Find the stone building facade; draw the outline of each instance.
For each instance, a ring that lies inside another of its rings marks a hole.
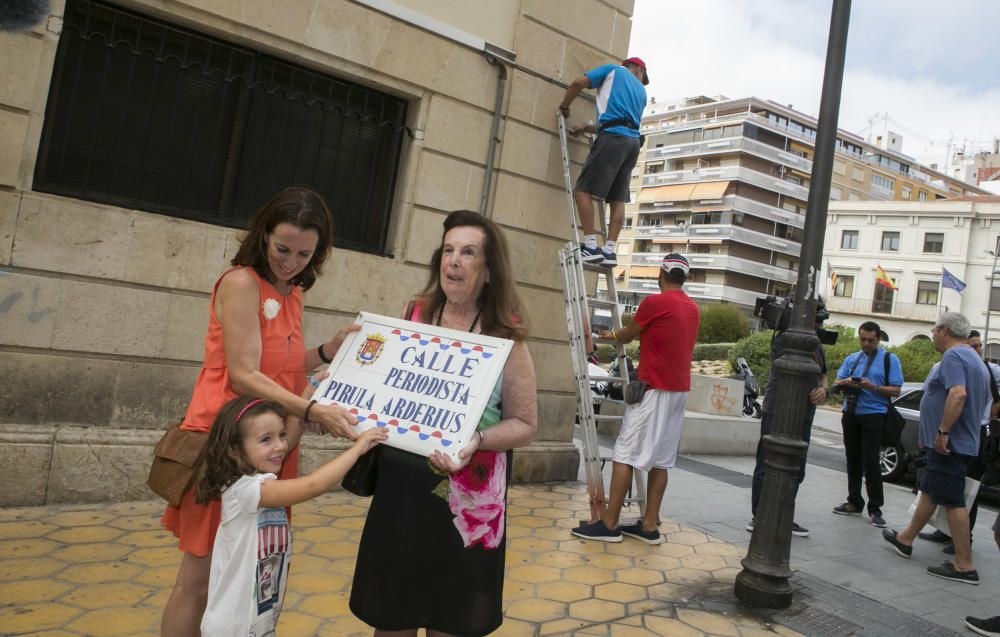
[[[554,116],[565,85],[589,67],[626,58],[633,0],[477,0],[473,3],[408,0],[117,0],[96,6],[227,45],[398,100],[405,106],[380,242],[356,248],[337,245],[316,286],[305,296],[304,334],[308,346],[322,341],[362,310],[396,316],[425,282],[444,216],[455,208],[482,209],[505,229],[512,248],[516,280],[527,307],[539,392],[539,428],[535,443],[515,454],[515,480],[575,480],[579,458],[572,441],[575,404],[557,252],[570,235]],[[167,424],[182,416],[201,362],[211,286],[234,253],[241,233],[233,224],[193,220],[185,209],[174,215],[156,206],[116,204],[56,172],[57,159],[59,125],[76,135],[73,109],[59,111],[57,102],[89,87],[67,65],[88,60],[58,53],[74,12],[93,10],[90,0],[54,0],[48,20],[28,32],[0,34],[0,229],[0,459],[17,474],[0,497],[0,506],[148,498],[144,482],[153,444]],[[339,448],[335,441],[310,437],[304,443],[305,469]],[[356,221],[332,202],[340,233],[350,233]],[[494,112],[499,102],[498,143],[490,161]],[[573,153],[581,160],[587,148],[575,143]],[[237,216],[252,213],[231,205]]]

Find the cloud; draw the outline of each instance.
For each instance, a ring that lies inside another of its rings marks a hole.
[[[983,0],[949,0],[947,13],[935,1],[857,0],[853,4],[839,125],[845,129],[865,136],[872,116],[887,114],[897,123],[888,127],[904,136],[903,151],[925,162],[944,163],[948,138],[959,148],[965,140],[989,140],[1000,134],[1000,74],[996,71],[1000,57],[1000,41],[992,31],[1000,21],[1000,3]],[[755,96],[784,104],[816,117],[818,113],[830,13],[829,3],[785,0],[703,0],[689,4],[659,0],[636,0],[629,54],[640,55],[648,62],[651,81],[648,93],[663,102],[698,95]],[[970,152],[986,147],[967,145]]]

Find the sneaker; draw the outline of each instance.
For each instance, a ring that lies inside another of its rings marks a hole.
[[[620,528],[613,530],[608,529],[602,520],[599,520],[589,524],[582,524],[571,531],[574,536],[587,540],[595,540],[614,543],[623,542],[622,532]]]
[[[619,530],[622,534],[642,541],[648,544],[657,545],[664,543],[665,540],[659,530],[645,531],[642,527],[641,521],[634,524],[626,525],[621,525]]]
[[[939,530],[936,529],[932,532],[922,532],[917,535],[919,539],[925,540],[937,543],[947,543],[951,541],[951,537]]]
[[[964,583],[975,585],[979,585],[979,578],[978,573],[975,569],[968,571],[960,571],[955,568],[953,562],[945,562],[938,566],[927,566],[927,572],[935,576],[954,581]]]
[[[610,267],[617,266],[616,253],[607,251],[601,249],[602,259],[600,265]]]
[[[589,246],[585,244],[580,244],[581,260],[586,263],[596,263],[602,261],[604,257],[601,249],[596,246]]]
[[[746,525],[746,531],[751,532],[753,532],[754,528],[755,518],[751,518],[751,519]]]
[[[885,528],[887,525],[885,521],[880,512],[870,513],[870,521],[871,525],[877,528]]]
[[[984,619],[980,619],[969,616],[965,618],[965,624],[968,628],[977,633],[982,635],[1000,637],[1000,616],[993,617]]]
[[[895,550],[901,557],[908,558],[912,557],[912,546],[908,546],[899,541],[897,537],[897,531],[886,529],[882,531],[882,537],[893,546]]]
[[[840,515],[860,515],[860,511],[851,504],[846,502],[833,508],[832,513]]]
[[[809,530],[805,528],[794,522],[793,521],[792,528],[792,535],[799,537],[809,537]]]

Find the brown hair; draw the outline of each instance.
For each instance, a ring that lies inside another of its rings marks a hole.
[[[222,491],[243,476],[257,474],[257,469],[253,467],[245,454],[242,442],[243,436],[239,424],[247,422],[254,417],[266,413],[273,413],[284,419],[285,411],[278,403],[254,397],[241,396],[231,400],[222,407],[216,417],[209,432],[207,440],[195,465],[194,476],[196,487],[196,503],[205,504],[220,497]]]
[[[484,334],[521,341],[527,338],[528,329],[522,303],[514,285],[507,241],[499,227],[492,221],[470,210],[457,210],[449,214],[443,222],[442,244],[445,233],[456,227],[479,227],[485,233],[484,250],[490,280],[485,284],[478,300],[481,311],[481,329]],[[428,281],[419,298],[421,305],[421,320],[426,323],[432,323],[436,314],[446,301],[440,282],[440,270],[444,246],[439,246],[433,254]]]
[[[267,237],[280,223],[289,223],[301,230],[314,229],[319,237],[315,251],[306,267],[291,282],[307,290],[313,285],[331,251],[333,226],[329,210],[321,195],[312,190],[302,187],[290,187],[281,191],[258,211],[251,220],[246,234],[235,257],[230,261],[233,266],[252,266],[257,274],[271,283],[275,283],[275,277],[267,262]]]

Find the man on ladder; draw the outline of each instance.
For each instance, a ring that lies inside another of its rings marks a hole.
[[[640,151],[640,122],[647,98],[644,86],[649,82],[645,64],[640,58],[634,57],[624,60],[621,66],[610,64],[596,67],[578,78],[568,87],[559,108],[563,116],[568,119],[572,102],[584,89],[597,88],[597,130],[590,126],[571,127],[569,133],[575,136],[585,132],[597,132],[597,138],[589,153],[573,192],[575,202],[584,236],[581,252],[583,262],[609,266],[616,265],[616,242],[624,221],[624,207],[629,197],[629,182]],[[611,215],[610,226],[603,249],[597,243],[592,196],[610,203]]]
[[[599,333],[601,337],[625,344],[638,336],[640,340],[639,383],[645,383],[636,393],[632,383],[626,396],[628,403],[612,456],[613,466],[608,504],[602,518],[572,530],[573,535],[585,539],[620,543],[624,534],[654,545],[664,542],[659,530],[659,509],[667,486],[668,470],[675,466],[690,383],[691,360],[699,323],[699,308],[682,289],[689,271],[688,261],[683,255],[672,253],[663,258],[658,278],[660,293],[646,297],[639,305],[632,324],[622,329]],[[634,524],[619,526],[619,516],[634,470],[648,471],[645,506],[642,518]]]

